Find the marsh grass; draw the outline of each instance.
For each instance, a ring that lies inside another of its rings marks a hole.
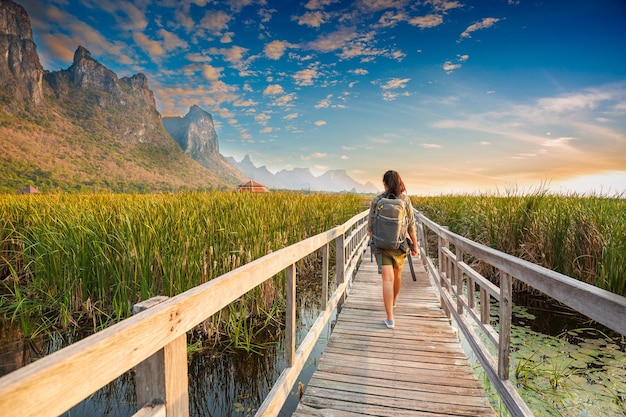
[[[412,198],[413,206],[438,224],[449,227],[451,231],[478,242],[620,295],[626,295],[626,200],[621,198],[569,195],[551,195],[544,191],[537,191],[529,195],[516,195],[513,191],[504,196],[473,195]],[[483,264],[484,271],[488,276],[489,268]],[[436,241],[429,243],[436,248]]]
[[[0,196],[0,314],[21,326],[25,336],[55,330],[63,330],[88,323],[95,331],[129,316],[133,304],[157,295],[173,296],[217,277],[252,260],[338,225],[364,209],[363,201],[359,196],[286,193],[257,194],[224,192],[191,192],[176,194],[124,195],[115,194]],[[235,336],[236,344],[254,349],[254,343],[250,338],[257,323],[267,326],[283,307],[283,275],[279,274],[203,324],[207,334],[217,336],[227,333]]]

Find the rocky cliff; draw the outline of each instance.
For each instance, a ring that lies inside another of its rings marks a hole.
[[[9,103],[14,100],[23,101],[37,105],[43,103],[43,87],[42,83],[43,69],[39,59],[33,39],[30,18],[23,7],[9,0],[0,0],[0,53],[0,85],[5,96],[5,101]]]
[[[163,142],[160,137],[163,132],[159,132],[162,124],[153,93],[149,88],[147,79],[144,74],[137,74],[131,77],[118,78],[116,74],[94,59],[89,51],[80,45],[75,53],[72,65],[64,70],[46,73],[43,78],[58,100],[67,103],[74,101],[83,106],[75,109],[69,115],[78,119],[91,120],[98,119],[98,113],[107,114],[108,122],[99,119],[98,123],[103,123],[130,143],[152,143]]]
[[[249,178],[227,161],[219,152],[219,143],[212,116],[197,105],[193,105],[184,117],[167,117],[163,118],[163,123],[166,129],[187,155],[207,168],[215,170],[224,177],[239,182],[246,182]]]

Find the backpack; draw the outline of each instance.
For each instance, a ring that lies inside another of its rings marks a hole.
[[[379,199],[372,215],[372,244],[379,249],[399,249],[406,239],[409,221],[405,202],[401,198],[397,198],[392,193]]]

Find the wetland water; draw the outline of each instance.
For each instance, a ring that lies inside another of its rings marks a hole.
[[[515,302],[512,341],[514,345],[511,361],[511,378],[536,416],[609,417],[626,415],[626,344],[622,337],[592,326],[587,319],[566,308],[540,298],[528,296],[517,296]],[[219,417],[232,416],[253,416],[284,367],[284,346],[282,337],[278,337],[278,341],[264,344],[258,353],[215,349],[189,354],[189,386],[191,415]],[[128,372],[67,412],[62,416],[73,417],[81,416],[90,417],[100,416],[123,417],[132,416],[136,410],[133,373]],[[78,337],[56,335],[46,339],[40,338],[27,342],[20,338],[18,333],[4,323],[1,329],[2,337],[0,344],[0,375],[61,347]],[[314,278],[307,283],[303,278],[298,280],[298,344],[301,341],[319,312],[319,285]],[[328,328],[322,335],[299,380],[306,385],[316,366],[330,333]],[[298,394],[296,385],[280,415],[289,417],[297,405]],[[506,412],[492,392],[491,399],[497,412],[504,416]]]

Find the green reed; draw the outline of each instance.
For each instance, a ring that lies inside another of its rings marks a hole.
[[[552,195],[544,191],[538,191],[528,195],[517,195],[513,193],[503,196],[473,195],[412,198],[415,208],[434,221],[445,226],[449,226],[451,231],[486,245],[607,290],[622,295],[626,295],[626,220],[626,200],[622,198],[613,198],[596,196]]]
[[[252,260],[340,224],[365,208],[360,197],[352,195],[334,195],[286,193],[259,194],[219,192],[175,194],[127,195],[108,194],[68,195],[0,196],[0,315],[21,323],[27,336],[37,329],[63,329],[87,322],[99,329],[130,315],[133,304],[157,295],[173,296],[217,277]],[[276,306],[282,303],[282,285],[278,276],[247,294],[243,303],[246,317],[276,314]],[[217,317],[205,324],[213,334],[219,334],[225,326]]]

